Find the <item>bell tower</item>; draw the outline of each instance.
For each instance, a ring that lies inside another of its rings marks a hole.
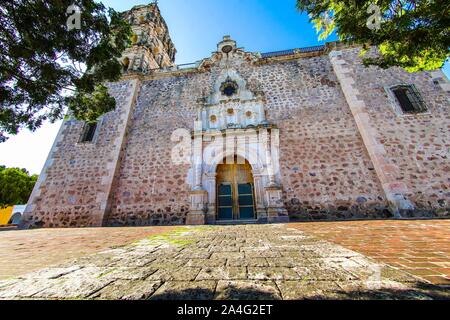
[[[124,73],[140,73],[147,74],[153,69],[157,69],[172,66],[175,60],[176,50],[169,34],[169,30],[163,18],[156,2],[145,5],[134,6],[132,9],[123,13],[123,17],[131,24],[133,31],[132,44],[124,53],[121,59]]]

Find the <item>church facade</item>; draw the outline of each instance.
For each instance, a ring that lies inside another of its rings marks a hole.
[[[95,125],[69,118],[64,121],[25,211],[24,224],[33,227],[78,227],[101,226],[286,222],[294,219],[313,220],[425,217],[448,217],[450,205],[450,83],[442,71],[410,73],[398,68],[363,67],[358,48],[334,43],[319,46],[268,53],[247,52],[226,35],[211,56],[191,65],[177,66],[174,62],[176,51],[156,3],[134,8],[123,14],[131,22],[135,34],[132,47],[125,52],[123,59],[124,74],[121,81],[109,85],[111,94],[117,99],[116,109],[100,118]]]

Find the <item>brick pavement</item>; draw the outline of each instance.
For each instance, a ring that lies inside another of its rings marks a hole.
[[[435,284],[445,284],[450,285],[450,220],[385,220],[381,221],[363,221],[294,223],[289,225],[310,234],[331,241],[404,271],[423,278]]]

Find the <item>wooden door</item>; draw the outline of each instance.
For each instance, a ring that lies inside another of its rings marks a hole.
[[[217,216],[218,220],[249,219],[255,219],[254,191],[253,184],[253,177],[250,164],[247,161],[243,164],[237,164],[237,159],[235,159],[235,164],[222,164],[218,166],[217,173]]]

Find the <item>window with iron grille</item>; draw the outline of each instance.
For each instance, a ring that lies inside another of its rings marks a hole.
[[[86,123],[84,127],[82,136],[80,142],[85,143],[89,142],[93,142],[97,128],[97,123]]]
[[[410,114],[422,113],[427,111],[427,108],[420,94],[417,90],[414,85],[401,85],[391,88],[391,89],[403,113]]]

